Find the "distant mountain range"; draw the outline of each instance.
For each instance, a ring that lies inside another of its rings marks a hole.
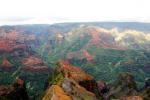
[[[62,59],[75,66],[78,66],[84,70],[84,71],[93,76],[96,81],[102,80],[109,84],[113,83],[116,80],[119,73],[125,72],[129,72],[135,76],[135,79],[139,87],[143,87],[145,79],[150,78],[150,23],[124,22],[92,22],[90,23],[61,23],[50,25],[26,25],[4,26],[0,26],[0,84],[9,84],[13,82],[18,77],[26,81],[27,86],[27,90],[32,98],[39,96],[44,90],[45,85],[47,81],[53,78],[54,69],[58,65],[55,63]]]

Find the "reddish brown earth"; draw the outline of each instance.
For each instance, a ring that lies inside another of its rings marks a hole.
[[[56,70],[62,72],[63,72],[65,76],[65,78],[73,79],[75,81],[81,86],[87,90],[93,93],[95,93],[95,89],[99,88],[97,86],[97,84],[93,77],[86,73],[81,69],[78,67],[74,66],[70,64],[66,61],[60,60],[62,61],[57,62],[60,64],[58,64],[60,69]]]
[[[2,66],[11,67],[12,66],[10,62],[5,58],[4,58],[2,62]]]
[[[97,85],[95,81],[94,81],[92,76],[89,75],[82,70],[78,67],[72,65],[67,62],[69,61],[60,60],[57,64],[58,66],[55,71],[57,73],[62,73],[62,79],[58,80],[59,79],[56,79],[58,82],[54,84],[51,85],[47,90],[42,100],[99,100],[96,97],[95,93],[95,89],[97,89]]]
[[[46,66],[26,66],[22,68],[24,69],[22,70],[32,72],[34,73],[35,72],[43,72],[41,73],[47,72],[45,73],[49,72],[49,68]]]
[[[46,66],[44,64],[42,60],[42,59],[39,58],[34,56],[30,56],[28,57],[23,59],[22,62],[23,66],[23,70],[31,72],[49,72],[49,68]]]
[[[61,59],[58,63],[59,67],[60,65],[60,70],[73,72],[75,71],[76,72],[80,71],[78,72],[83,71],[78,67],[77,67],[70,65],[68,61],[62,60]]]
[[[0,96],[8,95],[8,94],[14,89],[7,86],[1,85],[0,88]]]
[[[9,52],[11,52],[17,49],[26,49],[27,47],[26,43],[24,42],[33,41],[37,38],[34,37],[36,36],[32,34],[30,35],[25,35],[14,30],[15,31],[12,31],[7,33],[5,32],[1,33],[0,40],[0,51]]]
[[[100,43],[103,44],[103,41],[101,41],[100,36],[98,31],[93,28],[92,28],[90,29],[89,30],[90,35],[91,33],[92,38],[89,43],[91,44],[89,45],[94,45],[98,47]]]
[[[59,68],[56,70],[59,72],[63,72],[66,78],[67,77],[77,81],[78,82],[84,80],[92,80],[93,78],[93,77],[87,74],[82,70],[78,67],[70,65],[67,61],[60,60],[58,63]]]
[[[20,44],[15,41],[11,40],[4,39],[0,38],[0,51],[10,52],[16,49],[25,49],[26,47],[26,45],[24,44]]]
[[[128,96],[130,97],[125,97],[120,100],[145,100],[140,96]]]
[[[87,61],[92,62],[94,61],[94,56],[90,54],[87,50],[83,49],[79,50],[81,51],[71,52],[67,53],[67,54],[66,58],[69,59],[77,58],[82,59],[84,59],[84,57]]]
[[[85,47],[86,48],[88,48],[92,46],[100,47],[105,48],[115,49],[120,50],[124,50],[125,48],[119,45],[113,41],[110,43],[107,41],[109,40],[111,35],[108,33],[103,32],[103,31],[96,28],[88,28],[88,32],[89,32],[92,38],[91,39],[87,44]],[[104,33],[106,34],[103,34]]]
[[[4,58],[1,65],[3,68],[11,68],[12,66],[12,64],[7,60],[9,59]]]
[[[94,58],[87,50],[83,50],[83,55],[87,60],[87,61],[91,62],[95,59]]]
[[[34,56],[30,56],[26,58],[25,57],[22,61],[22,64],[26,66],[35,65],[43,64],[42,59],[38,58]]]

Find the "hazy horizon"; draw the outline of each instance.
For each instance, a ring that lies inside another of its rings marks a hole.
[[[149,23],[150,21],[150,13],[146,10],[150,9],[149,3],[150,1],[148,0],[60,0],[31,0],[11,0],[13,1],[7,0],[0,0],[0,25],[12,25],[33,24],[52,24],[56,23],[73,22],[140,22]]]

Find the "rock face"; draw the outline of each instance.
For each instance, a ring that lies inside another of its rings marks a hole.
[[[44,100],[71,100],[70,96],[67,95],[60,86],[56,85],[52,85],[48,90],[43,99]]]
[[[51,85],[47,90],[45,96],[44,94],[43,100],[98,100],[98,95],[100,100],[101,99],[100,94],[98,94],[97,88],[97,84],[91,76],[87,74],[79,68],[71,65],[66,61],[65,61],[62,60],[57,63],[58,66],[55,71],[55,75],[53,81],[52,79]],[[97,91],[97,96],[96,94]]]
[[[16,82],[9,86],[0,86],[0,100],[29,100],[29,99],[26,89],[24,81],[20,79],[18,79],[15,81]]]
[[[25,40],[26,42],[26,36],[20,33],[19,33],[14,30],[14,31],[9,32],[7,33],[5,32],[1,33],[0,40],[0,51],[9,52],[11,52],[17,49],[25,49],[26,47]]]

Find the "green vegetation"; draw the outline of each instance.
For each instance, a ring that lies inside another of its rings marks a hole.
[[[145,50],[135,50],[131,49],[125,50],[120,50],[105,48],[103,48],[95,46],[94,45],[87,48],[85,48],[85,46],[89,41],[91,37],[87,34],[89,33],[84,33],[85,29],[84,32],[81,27],[79,30],[73,30],[72,33],[74,33],[74,34],[64,39],[62,43],[51,44],[51,45],[55,45],[54,48],[43,49],[45,44],[40,46],[41,51],[40,49],[38,52],[43,52],[42,55],[43,58],[47,64],[52,67],[56,67],[55,63],[60,59],[66,59],[67,54],[70,52],[76,52],[77,56],[76,54],[72,59],[69,60],[72,65],[78,66],[85,70],[88,73],[92,75],[98,80],[103,80],[107,82],[108,83],[112,83],[117,77],[120,72],[129,72],[133,73],[134,76],[138,76],[135,78],[139,86],[142,86],[145,79],[145,78],[150,76],[150,74],[146,72],[145,71],[145,64],[148,63],[149,63],[150,59],[150,52],[149,52]],[[87,59],[83,57],[82,50],[86,50],[94,57],[94,61],[92,62],[87,61]],[[85,34],[85,38],[81,39],[79,37],[82,32]],[[48,51],[50,50],[51,51],[50,55],[48,55]],[[55,38],[52,39],[55,40]]]
[[[145,78],[150,77],[150,52],[141,47],[145,47],[149,48],[149,43],[142,44],[139,46],[143,49],[131,49],[129,48],[124,50],[109,48],[98,46],[93,45],[87,46],[90,41],[93,37],[92,38],[91,32],[89,35],[88,27],[92,26],[93,27],[100,27],[110,29],[116,27],[118,28],[118,31],[125,30],[130,27],[130,29],[141,30],[145,32],[150,31],[149,25],[144,26],[146,27],[141,27],[142,23],[140,25],[136,23],[124,23],[122,26],[122,23],[74,23],[70,24],[66,24],[44,25],[37,25],[11,26],[4,26],[0,28],[7,33],[13,30],[20,32],[27,35],[31,34],[35,35],[36,39],[35,41],[29,41],[25,44],[32,46],[29,50],[20,50],[20,53],[1,53],[0,58],[0,84],[9,84],[13,82],[17,77],[21,77],[25,79],[27,86],[27,90],[32,98],[36,98],[43,93],[45,85],[45,81],[53,79],[51,83],[54,84],[58,84],[64,78],[62,72],[57,75],[51,75],[54,73],[46,74],[27,72],[22,70],[23,65],[21,64],[21,60],[27,56],[25,55],[35,55],[41,57],[44,63],[48,66],[52,68],[57,67],[56,62],[61,59],[66,59],[73,65],[81,67],[85,71],[91,75],[97,80],[103,80],[109,83],[111,83],[118,78],[117,77],[120,72],[129,72],[133,74],[137,83],[138,87],[143,86]],[[2,69],[1,66],[4,57],[6,57],[10,62],[13,65],[12,70],[7,71]],[[88,61],[86,57],[84,57],[83,52],[85,50],[93,57],[93,61]],[[67,59],[68,53],[74,53],[73,57]],[[63,38],[57,37],[57,34],[61,34]],[[107,41],[107,35],[106,38],[104,34],[103,38]],[[132,44],[128,47],[132,47],[134,43]],[[109,41],[111,43],[113,39]],[[47,78],[50,77],[50,79]],[[99,41],[102,42],[104,41]]]

